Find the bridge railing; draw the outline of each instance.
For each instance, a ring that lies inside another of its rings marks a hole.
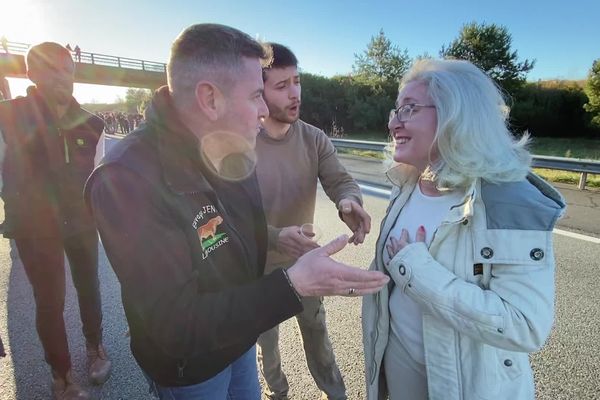
[[[547,156],[533,155],[532,167],[566,171],[575,172],[580,174],[578,189],[585,189],[588,174],[600,174],[600,161]],[[380,142],[340,139],[331,139],[336,148],[354,149],[381,152],[388,146],[388,143]]]
[[[157,62],[115,56],[96,53],[85,52],[81,51],[78,57],[75,51],[70,51],[75,62],[97,65],[148,71],[166,73],[166,64]],[[29,44],[14,42],[7,42],[8,51],[13,54],[25,55],[30,46]]]
[[[9,53],[16,54],[20,54],[24,55],[26,53],[30,46],[29,44],[14,42],[7,42],[7,46]],[[1,50],[4,52],[4,49]]]

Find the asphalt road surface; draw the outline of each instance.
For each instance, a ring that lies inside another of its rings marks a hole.
[[[532,356],[539,399],[600,399],[600,382],[597,371],[600,363],[600,284],[597,278],[600,267],[600,244],[555,234],[555,248],[557,264],[556,322],[554,330],[545,348]],[[0,359],[0,400],[29,400],[50,398],[49,372],[35,330],[32,293],[15,249],[8,240],[0,240],[0,333],[7,347],[8,357]],[[100,272],[102,287],[105,344],[114,364],[112,377],[102,388],[89,387],[95,399],[150,399],[144,379],[130,353],[128,346],[127,327],[120,300],[119,285],[102,250]],[[329,330],[339,365],[346,382],[349,400],[364,399],[363,364],[360,324],[360,298],[327,298],[326,303]],[[284,370],[290,383],[290,394],[293,399],[318,399],[320,395],[307,369],[295,320],[282,323],[281,344]],[[365,269],[372,260],[374,245],[387,202],[381,198],[366,196],[365,207],[371,213],[374,223],[372,232],[365,244],[357,247],[349,246],[335,257],[339,260]],[[69,275],[67,276],[66,320],[75,376],[80,382],[85,379],[85,358],[76,299]],[[330,201],[320,191],[316,220],[323,232],[321,243],[346,231]]]

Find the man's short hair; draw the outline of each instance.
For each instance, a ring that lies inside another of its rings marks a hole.
[[[63,59],[67,58],[71,59],[71,54],[66,48],[59,44],[54,42],[44,42],[33,46],[28,51],[26,57],[26,62],[27,70],[43,70],[53,66],[60,65]]]
[[[198,82],[202,80],[212,80],[227,92],[235,82],[236,76],[242,65],[243,58],[257,58],[265,65],[269,63],[271,59],[268,49],[246,34],[234,28],[218,24],[196,24],[185,29],[176,39],[171,48],[171,53],[167,68],[168,85],[173,95],[179,97],[193,94]]]
[[[292,51],[287,47],[283,45],[273,42],[269,42],[265,44],[269,48],[272,55],[272,61],[267,65],[263,66],[263,81],[266,81],[267,78],[266,73],[269,69],[275,68],[298,67],[298,61],[296,57]]]
[[[265,69],[272,68],[298,67],[298,61],[296,57],[292,51],[287,47],[278,43],[270,42],[265,45],[271,48],[273,59],[269,65],[265,67]]]

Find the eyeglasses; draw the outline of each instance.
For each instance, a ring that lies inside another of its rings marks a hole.
[[[389,120],[391,121],[395,116],[397,119],[397,121],[403,123],[411,119],[415,110],[418,112],[418,108],[435,108],[435,105],[427,105],[414,103],[412,104],[405,104],[397,108],[390,111]]]

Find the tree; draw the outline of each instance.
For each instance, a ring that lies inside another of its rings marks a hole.
[[[573,81],[558,81],[541,81],[534,83],[526,83],[513,98],[514,102],[510,115],[511,128],[515,133],[527,130],[533,137],[582,137],[593,133],[588,129],[589,121],[583,106],[587,100],[581,82]]]
[[[535,61],[525,60],[519,63],[517,51],[511,51],[512,38],[506,27],[493,24],[488,25],[484,23],[480,24],[473,22],[463,26],[458,38],[451,43],[447,47],[443,46],[440,52],[440,57],[451,57],[470,61],[482,69],[503,88],[510,93],[513,93],[525,83],[526,74],[534,67]]]
[[[589,73],[585,88],[585,92],[588,98],[588,102],[584,106],[584,108],[587,112],[592,114],[591,124],[597,127],[600,127],[600,59],[598,59],[593,62],[592,68]]]
[[[402,51],[389,40],[385,35],[384,31],[380,30],[379,34],[371,38],[366,50],[360,55],[355,54],[355,63],[353,67],[354,73],[367,81],[378,82],[392,82],[397,83],[408,68],[410,64],[410,59],[406,49]]]
[[[127,108],[127,112],[132,113],[142,113],[151,100],[152,96],[152,92],[148,89],[128,88],[126,92],[125,99],[125,103]]]

